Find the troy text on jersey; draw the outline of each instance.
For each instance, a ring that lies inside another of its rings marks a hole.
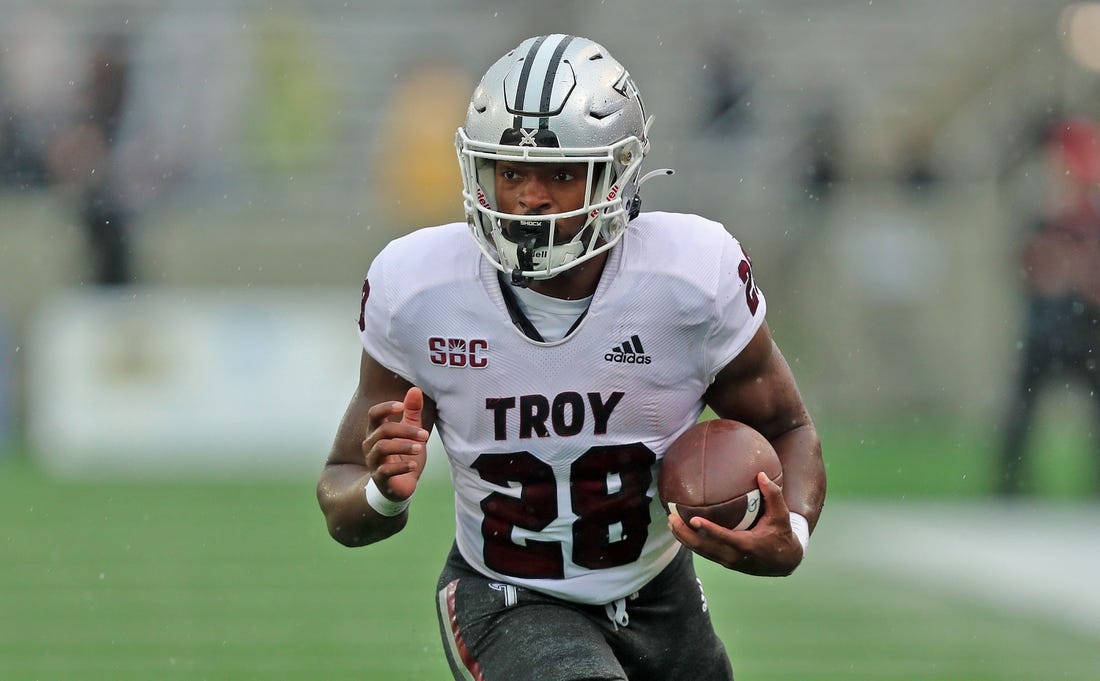
[[[518,437],[524,440],[533,436],[549,437],[551,428],[557,436],[565,437],[577,435],[584,430],[587,413],[592,415],[592,432],[597,435],[606,433],[611,414],[624,395],[620,390],[605,396],[597,392],[588,392],[585,396],[578,392],[567,391],[550,398],[539,394],[529,395],[486,398],[485,408],[493,413],[494,425],[495,440],[508,440],[510,427],[518,427]],[[514,411],[518,413],[518,423],[511,422]]]

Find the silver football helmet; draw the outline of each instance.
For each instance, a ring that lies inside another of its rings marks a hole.
[[[464,209],[474,239],[488,259],[516,285],[524,286],[534,279],[547,279],[612,247],[622,236],[630,219],[637,215],[639,205],[638,188],[649,176],[639,179],[642,163],[649,150],[648,120],[639,92],[625,68],[597,43],[581,37],[557,34],[529,38],[490,67],[472,96],[464,126],[457,130],[456,144],[463,182]],[[500,212],[494,196],[495,163],[499,160],[553,163],[588,163],[586,204],[569,212],[532,216]],[[573,238],[559,243],[555,237],[557,220],[587,214],[585,225]]]

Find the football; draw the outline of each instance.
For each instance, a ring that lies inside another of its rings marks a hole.
[[[756,481],[757,472],[763,471],[772,480],[782,487],[782,466],[774,449],[765,437],[753,428],[735,420],[713,419],[694,425],[673,441],[664,456],[658,480],[659,497],[667,512],[679,514],[686,523],[694,516],[701,516],[729,529],[742,530],[751,528],[763,512],[763,500]]]

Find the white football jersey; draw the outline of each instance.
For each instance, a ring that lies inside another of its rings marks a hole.
[[[633,593],[662,571],[679,548],[657,497],[658,464],[669,443],[695,422],[704,408],[702,397],[718,371],[742,350],[763,322],[766,302],[755,285],[747,256],[722,225],[693,215],[650,212],[633,219],[623,239],[610,251],[605,270],[586,314],[571,334],[556,342],[533,341],[513,324],[493,266],[482,256],[463,222],[420,230],[391,242],[370,265],[359,334],[366,351],[383,365],[422,389],[438,407],[436,427],[449,459],[455,495],[457,547],[468,562],[487,576],[577,602],[603,604]]]

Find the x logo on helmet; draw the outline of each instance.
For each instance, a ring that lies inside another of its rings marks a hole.
[[[536,129],[527,129],[521,128],[519,131],[521,135],[521,139],[518,146],[530,146],[534,147],[538,144],[535,139],[536,133]]]

